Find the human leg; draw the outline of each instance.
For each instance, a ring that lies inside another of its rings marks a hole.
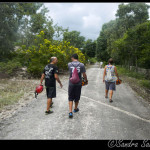
[[[77,86],[76,86],[74,90],[75,94],[75,105],[74,112],[75,112],[79,111],[78,106],[81,94],[81,91],[82,87],[83,86],[79,85]]]
[[[108,98],[109,84],[109,82],[105,81],[105,98]]]
[[[69,107],[69,118],[72,118],[73,117],[72,110],[74,97],[74,91],[73,93],[74,89],[74,87],[75,86],[69,85],[68,89],[68,93]]]
[[[75,101],[75,108],[73,109],[77,110],[79,102],[80,101]]]
[[[113,90],[110,90],[109,95],[109,99],[112,100],[113,92]]]
[[[50,107],[52,106],[52,98],[55,98],[56,96],[56,88],[54,87],[48,87],[46,88],[47,100],[47,109],[45,113],[48,114],[53,112],[54,111],[50,111]]]
[[[48,98],[47,101],[47,111],[49,111],[51,103],[52,103],[52,98]]]
[[[115,92],[116,88],[115,82],[111,82],[110,85],[109,90],[110,88],[109,97],[110,102],[114,102],[112,100],[113,92],[114,90]]]
[[[109,90],[105,89],[105,98],[108,98],[108,91]]]
[[[72,100],[69,100],[69,112],[72,112],[73,102]]]

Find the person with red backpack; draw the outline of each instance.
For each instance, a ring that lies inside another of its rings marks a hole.
[[[87,81],[87,77],[85,68],[84,64],[79,62],[78,60],[78,56],[77,54],[73,54],[71,58],[72,62],[68,63],[68,65],[70,76],[69,81],[68,92],[69,108],[69,118],[72,118],[73,116],[72,109],[73,105],[73,101],[75,102],[74,113],[78,112],[79,110],[78,106],[80,98],[82,85],[82,73],[85,80],[86,81]]]

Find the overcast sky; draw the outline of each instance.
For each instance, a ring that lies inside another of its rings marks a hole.
[[[80,31],[82,36],[83,36],[87,39],[85,40],[89,39],[96,40],[99,35],[101,28],[103,24],[115,19],[116,18],[115,15],[118,8],[118,5],[121,3],[45,3],[45,6],[49,9],[49,13],[47,15],[51,17],[53,20],[54,24],[58,24],[58,26],[62,26],[64,28],[69,28],[69,31],[76,30],[76,31]]]

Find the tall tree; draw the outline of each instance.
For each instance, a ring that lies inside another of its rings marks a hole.
[[[63,36],[63,40],[70,42],[70,46],[71,45],[75,47],[81,49],[79,48],[83,48],[85,39],[85,37],[80,35],[80,32],[76,31],[70,31],[72,32],[67,31],[69,32],[64,32]]]
[[[34,42],[35,35],[36,35],[41,32],[39,31],[44,31],[44,37],[50,40],[54,39],[53,38],[54,32],[53,24],[53,20],[49,17],[46,16],[46,13],[50,11],[47,8],[43,7],[42,8],[40,11],[41,12],[36,13],[30,16],[32,17],[29,18],[25,17],[24,20],[24,24],[21,26],[20,31],[22,31],[20,35],[22,38],[22,42],[19,44],[23,45],[21,44],[29,46],[33,44]]]
[[[130,33],[132,28],[133,30],[138,25],[147,21],[149,17],[148,13],[149,5],[148,5],[144,3],[130,3],[128,4],[120,4],[116,13],[116,19],[104,24],[102,27],[102,29],[98,38],[97,39],[97,49],[96,53],[98,58],[101,59],[107,60],[103,56],[107,55],[116,59],[115,62],[125,64],[123,65],[135,64],[137,67],[138,57],[133,57],[137,54],[137,51],[139,51],[135,42],[138,42],[134,40],[132,40],[129,42],[127,43],[130,45],[126,45],[127,40],[122,40],[130,34],[132,36],[130,37],[134,37],[133,39],[137,37],[137,35],[135,35],[131,34]],[[136,60],[136,63],[132,61],[132,59]],[[129,39],[129,35],[128,37],[127,39]],[[128,34],[125,33],[128,32]],[[131,49],[132,46],[132,51]],[[116,46],[117,44],[117,48]],[[136,49],[136,53],[135,51]],[[134,56],[133,55],[134,52]]]
[[[83,48],[83,52],[85,53],[90,57],[95,57],[96,53],[96,41],[92,41],[92,39],[87,39],[89,40],[85,41],[85,44]]]
[[[131,3],[127,4],[120,4],[116,14],[116,17],[119,18],[119,23],[124,30],[124,32],[128,29],[144,22],[149,18],[149,12],[148,14],[149,5],[148,5],[144,3]]]
[[[1,56],[8,53],[10,51],[14,49],[14,44],[16,41],[18,37],[18,31],[19,27],[22,23],[22,19],[24,15],[29,16],[34,14],[43,4],[39,3],[16,3],[12,2],[14,3],[1,3],[0,6],[0,15],[1,13],[0,22],[0,50]]]

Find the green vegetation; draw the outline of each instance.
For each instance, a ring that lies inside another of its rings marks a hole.
[[[145,79],[144,75],[140,74],[136,72],[130,71],[126,68],[121,67],[117,66],[117,67],[119,74],[126,75],[124,76],[132,77],[138,79]]]
[[[48,63],[51,56],[57,56],[59,61],[58,64],[59,69],[67,69],[67,64],[70,60],[70,56],[74,53],[76,53],[79,55],[79,59],[82,63],[86,64],[89,58],[92,61],[96,62],[95,58],[96,46],[96,42],[89,39],[85,42],[85,37],[81,36],[79,31],[69,31],[69,28],[65,29],[57,25],[53,25],[53,20],[49,17],[46,16],[46,13],[49,12],[47,8],[44,7],[43,3],[2,3],[0,7],[2,15],[0,26],[1,26],[0,49],[0,72],[11,75],[19,68],[26,66],[28,71],[31,75],[35,77],[39,77],[45,65]],[[17,48],[14,46],[19,46],[20,48],[14,51]],[[5,37],[1,35],[6,35]],[[7,10],[9,13],[7,14]]]
[[[139,83],[140,85],[149,89],[150,89],[150,80],[140,80]]]
[[[91,58],[89,58],[89,62],[92,64],[96,63],[97,61],[97,59],[93,57]]]
[[[150,89],[150,80],[147,80],[144,75],[140,74],[136,72],[130,71],[128,69],[118,66],[117,65],[117,69],[119,76],[125,76],[137,79],[137,84],[140,86],[142,86],[146,88]]]
[[[104,24],[100,33],[99,37],[97,38],[97,42],[96,55],[98,60],[108,61],[108,60],[111,56],[115,61],[115,63],[119,65],[123,65],[129,68],[129,66],[133,66],[145,68],[150,68],[150,61],[149,57],[150,53],[150,23],[149,19],[148,10],[150,6],[144,3],[131,3],[127,4],[120,4],[118,9],[116,13],[116,19]]]
[[[66,71],[68,62],[70,61],[70,57],[73,53],[77,53],[79,56],[79,61],[85,64],[88,62],[93,63],[103,61],[103,68],[107,63],[111,56],[114,60],[116,65],[120,65],[125,66],[125,68],[117,67],[120,75],[130,77],[135,79],[138,85],[150,89],[150,81],[146,79],[143,75],[129,71],[129,65],[150,69],[150,24],[148,10],[150,6],[144,3],[136,3],[120,4],[116,13],[116,19],[104,24],[103,25],[98,38],[94,41],[90,39],[86,40],[80,33],[79,31],[69,31],[69,28],[65,29],[57,24],[54,25],[51,16],[47,17],[48,8],[45,8],[43,3],[26,3],[20,2],[18,3],[14,2],[8,3],[3,1],[0,5],[0,15],[1,13],[0,22],[0,73],[2,74],[15,75],[16,70],[22,67],[27,67],[27,71],[34,77],[40,77],[45,65],[49,63],[50,57],[54,56],[58,57],[58,68]],[[35,88],[35,85],[30,83],[31,89],[25,82],[10,82],[6,80],[1,80],[0,93],[0,110],[5,105],[12,104],[22,96],[26,90],[26,92]]]
[[[85,37],[80,35],[80,32],[76,31],[69,31],[69,28],[65,29],[57,24],[53,25],[53,21],[50,16],[48,18],[46,14],[49,10],[45,7],[43,3],[11,3],[1,3],[0,8],[0,12],[2,16],[0,20],[0,28],[1,26],[0,33],[1,33],[0,40],[0,73],[4,73],[9,75],[13,75],[13,72],[22,67],[27,67],[27,71],[34,77],[40,77],[42,71],[45,65],[49,63],[50,57],[54,56],[58,57],[58,65],[59,69],[67,70],[67,63],[71,60],[70,58],[73,53],[77,53],[79,56],[79,60],[86,65],[87,61],[93,57],[95,63],[95,59],[96,43],[89,39],[86,42]]]
[[[15,70],[21,68],[22,66],[20,62],[18,60],[14,59],[12,60],[7,61],[9,62],[0,62],[0,71],[3,72],[7,73],[9,75],[13,75],[13,72],[17,71]]]
[[[18,80],[12,81],[14,80],[1,79],[0,86],[0,111],[2,110],[4,106],[11,105],[17,102],[18,102],[19,99],[24,96],[24,94],[28,93],[29,92],[34,91],[37,84],[35,81],[31,80],[25,81],[27,80]]]
[[[52,42],[49,40],[44,38],[45,36],[44,31],[41,31],[36,37],[33,45],[27,48],[24,46],[22,46],[22,48],[17,50],[18,58],[20,55],[23,59],[24,65],[25,63],[28,69],[27,70],[27,71],[36,77],[40,77],[41,73],[43,70],[46,64],[48,64],[50,60],[50,57],[55,56],[58,58],[58,64],[57,64],[59,68],[67,70],[68,66],[67,65],[70,60],[72,54],[77,53],[79,57],[79,61],[85,64],[86,62],[84,54],[77,48],[70,46],[70,43],[66,41],[59,42],[55,41],[56,42]]]
[[[76,31],[70,31],[72,32],[67,31],[65,32],[64,32],[63,36],[63,40],[66,41],[70,42],[70,45],[75,46],[73,47],[79,48],[79,49],[83,47],[85,39],[86,38],[82,36],[81,37],[80,32]]]
[[[12,3],[6,3],[2,2],[0,5],[0,15],[1,13],[0,22],[0,58],[2,59],[4,56],[7,57],[8,53],[13,50],[14,50],[14,46],[16,41],[20,38],[19,35],[20,35],[18,31],[19,31],[19,27],[21,30],[21,27],[24,23],[25,18],[29,17],[30,16],[35,14],[36,12],[42,5],[41,3]]]

